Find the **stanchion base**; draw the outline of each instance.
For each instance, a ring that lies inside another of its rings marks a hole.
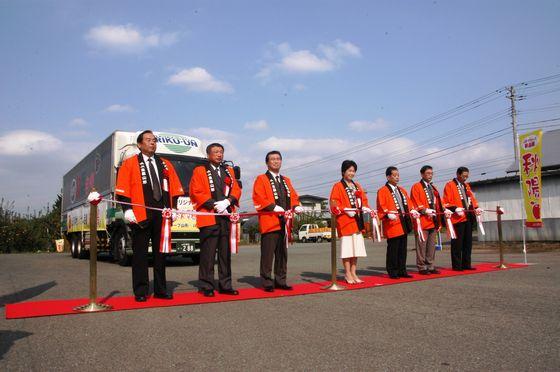
[[[496,268],[503,269],[507,269],[508,267],[503,263],[499,264],[501,265],[496,266]]]
[[[345,287],[340,285],[335,282],[333,282],[327,286],[321,288],[322,290],[326,290],[337,291],[344,290],[347,288]]]
[[[83,305],[76,307],[72,310],[82,312],[97,312],[109,310],[113,307],[111,305],[95,303],[88,303],[90,304]]]

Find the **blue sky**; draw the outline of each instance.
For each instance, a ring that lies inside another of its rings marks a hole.
[[[169,1],[162,4],[133,1],[0,1],[0,173],[4,180],[0,186],[0,196],[14,201],[17,210],[38,209],[54,199],[60,188],[62,176],[80,158],[114,130],[171,130],[226,144],[226,156],[242,165],[247,197],[254,176],[263,170],[263,155],[273,147],[284,152],[286,173],[303,192],[327,196],[329,186],[313,186],[339,178],[340,157],[313,167],[297,169],[301,165],[347,149],[360,149],[360,145],[452,108],[504,86],[560,73],[560,5],[559,1],[247,1]],[[401,135],[392,142],[348,155],[359,163],[358,178],[373,193],[385,180],[374,171],[361,180],[359,171],[383,167],[449,146],[457,146],[458,152],[431,161],[441,169],[480,163],[485,159],[504,159],[488,166],[488,175],[502,175],[511,152],[511,136],[504,136],[480,146],[460,151],[461,143],[509,125],[509,118],[502,117],[476,129],[430,144],[429,138],[509,107],[503,92],[502,97],[418,133]],[[560,93],[552,92],[519,102],[519,109],[536,109],[560,102]],[[520,123],[557,117],[560,110],[554,108],[520,114]],[[403,184],[417,179],[416,165],[403,170]]]

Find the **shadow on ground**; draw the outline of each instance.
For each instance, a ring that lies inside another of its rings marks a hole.
[[[56,281],[51,281],[46,283],[32,287],[6,295],[0,297],[0,308],[5,306],[6,304],[20,302],[28,300],[41,294],[57,285]]]
[[[0,330],[0,360],[2,360],[4,356],[15,343],[16,341],[32,335],[33,333],[22,331]]]

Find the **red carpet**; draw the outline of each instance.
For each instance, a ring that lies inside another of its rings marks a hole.
[[[240,294],[236,296],[221,295],[216,292],[216,296],[212,298],[205,297],[197,292],[174,293],[174,300],[164,300],[149,298],[147,302],[139,303],[135,301],[133,296],[113,297],[104,300],[100,297],[99,302],[108,304],[112,306],[111,311],[120,311],[137,309],[210,303],[293,296],[331,292],[320,289],[329,283],[322,281],[292,285],[294,289],[290,291],[278,290],[272,293],[268,293],[259,288],[245,288],[239,290]],[[82,298],[81,299],[53,300],[26,302],[6,305],[6,319],[12,319],[72,314],[82,314],[73,310],[74,307],[88,303],[88,299]],[[349,290],[361,289],[387,285],[397,284],[448,277],[477,274],[502,270],[496,268],[496,263],[483,263],[476,265],[477,270],[457,272],[449,269],[440,269],[441,274],[435,275],[420,275],[415,272],[409,272],[414,278],[393,280],[386,275],[362,276],[364,283],[352,285],[340,282]],[[508,264],[508,269],[519,268],[528,266],[523,264]]]

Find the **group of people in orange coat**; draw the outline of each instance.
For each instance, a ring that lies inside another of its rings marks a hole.
[[[413,229],[415,221],[420,221],[425,239],[419,241],[417,249],[417,264],[420,274],[438,274],[434,261],[436,234],[444,224],[444,217],[451,218],[457,236],[451,242],[453,270],[472,270],[470,258],[471,252],[473,216],[482,213],[467,181],[468,168],[460,167],[457,171],[457,176],[445,186],[443,198],[432,183],[433,169],[429,166],[421,167],[422,180],[413,186],[410,198],[405,189],[399,186],[399,172],[395,166],[386,169],[387,184],[377,191],[377,207],[374,211],[362,186],[354,180],[358,167],[353,160],[345,160],[341,167],[342,179],[333,185],[330,197],[331,210],[336,216],[336,226],[341,242],[341,257],[345,271],[345,280],[350,284],[363,282],[356,273],[358,257],[366,257],[366,252],[363,234],[366,213],[381,220],[384,235],[387,239],[386,269],[391,278],[410,277],[406,269],[407,236]],[[131,226],[133,255],[132,265],[133,287],[136,301],[145,302],[148,296],[148,245],[152,242],[154,258],[154,298],[172,299],[173,295],[167,291],[165,275],[165,257],[157,248],[161,240],[162,214],[143,206],[155,208],[176,208],[177,198],[185,193],[173,165],[156,154],[157,140],[151,131],[147,130],[138,135],[137,142],[140,153],[126,160],[119,169],[116,188],[117,199],[123,202],[124,217]],[[222,294],[235,295],[240,294],[232,285],[230,234],[231,225],[229,217],[239,206],[242,191],[232,168],[224,165],[224,146],[213,142],[206,148],[208,163],[195,168],[189,186],[189,195],[196,212],[197,226],[200,230],[200,258],[199,271],[200,291],[204,296],[213,297],[216,289]],[[298,195],[289,178],[281,174],[282,156],[279,151],[270,151],[265,158],[267,171],[255,178],[252,197],[255,209],[259,212],[259,224],[261,235],[260,277],[264,291],[272,292],[276,289],[293,290],[286,280],[290,223],[290,213],[303,213]],[[217,256],[218,282],[216,286],[214,269]]]
[[[400,177],[398,169],[393,166],[387,167],[386,172],[387,183],[377,191],[377,207],[375,211],[371,209],[367,196],[360,184],[354,180],[358,165],[353,160],[345,160],[341,167],[342,180],[333,186],[330,197],[331,210],[336,216],[337,231],[341,239],[341,257],[345,270],[345,279],[349,284],[362,283],[356,272],[357,258],[366,256],[365,243],[362,234],[364,230],[364,214],[370,214],[372,218],[380,218],[382,225],[383,235],[387,239],[386,266],[387,272],[391,279],[407,278],[411,277],[406,268],[408,233],[422,229],[422,239],[417,239],[416,256],[416,265],[421,275],[440,274],[435,265],[435,255],[437,234],[445,224],[445,218],[450,219],[457,237],[451,239],[451,249],[452,269],[458,271],[476,269],[471,266],[472,230],[477,215],[483,214],[474,195],[466,181],[470,171],[465,167],[458,167],[455,178],[446,184],[442,196],[433,183],[433,168],[427,164],[420,169],[421,180],[413,185],[409,196],[406,190],[399,185]],[[419,220],[420,228],[416,225]]]

